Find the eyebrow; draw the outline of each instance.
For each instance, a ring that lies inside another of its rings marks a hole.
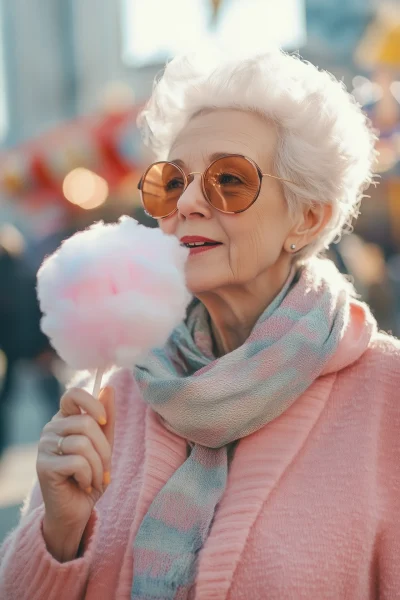
[[[208,161],[212,162],[222,157],[235,155],[236,153],[221,152],[217,152],[208,156]],[[183,160],[179,159],[173,159],[169,162],[171,162],[178,165],[179,166],[184,167],[187,165],[186,164]]]

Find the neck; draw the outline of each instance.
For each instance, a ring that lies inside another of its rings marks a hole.
[[[216,344],[216,355],[221,356],[230,352],[241,346],[246,341],[260,316],[281,290],[289,276],[291,264],[275,265],[250,282],[244,285],[232,285],[219,289],[197,295],[198,299],[204,304],[210,316],[212,329]]]

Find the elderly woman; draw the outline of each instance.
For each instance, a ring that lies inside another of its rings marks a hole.
[[[114,370],[98,401],[82,388],[72,388],[62,397],[59,413],[45,427],[40,441],[37,466],[39,485],[34,489],[18,528],[7,539],[2,549],[0,596],[6,600],[150,599],[395,600],[400,595],[400,344],[394,339],[378,331],[373,316],[331,262],[317,257],[357,215],[360,200],[372,177],[374,137],[362,112],[340,83],[309,64],[278,51],[245,60],[174,59],[167,67],[139,121],[147,141],[157,154],[158,161],[147,168],[139,183],[145,212],[158,221],[161,228],[190,248],[186,279],[194,298],[184,323],[174,331],[167,345],[132,370]]]

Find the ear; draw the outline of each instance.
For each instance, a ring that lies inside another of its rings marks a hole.
[[[304,208],[297,219],[288,236],[285,243],[285,250],[293,252],[290,248],[292,244],[296,247],[297,252],[314,241],[324,229],[329,222],[332,216],[332,205],[328,204],[319,203],[304,207]]]

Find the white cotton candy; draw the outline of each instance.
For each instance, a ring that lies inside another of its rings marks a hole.
[[[132,218],[124,216],[117,224],[105,224],[100,222],[64,241],[60,248],[43,262],[37,277],[37,291],[41,309],[44,315],[41,322],[42,329],[61,358],[74,369],[103,369],[113,365],[130,367],[151,349],[163,345],[174,328],[184,319],[187,306],[191,298],[185,283],[185,263],[189,252],[175,237],[164,234],[161,230],[144,227]]]

